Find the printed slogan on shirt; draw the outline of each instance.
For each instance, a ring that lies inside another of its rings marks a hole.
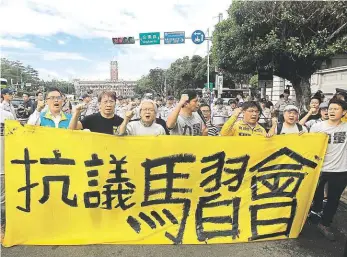
[[[6,221],[5,246],[20,245],[55,245],[106,244],[200,244],[233,243],[292,238],[296,238],[303,227],[313,196],[326,150],[328,137],[322,134],[293,135],[279,136],[269,139],[261,137],[190,137],[170,136],[148,137],[118,137],[81,131],[73,131],[31,126],[22,126],[13,121],[7,121],[5,127]]]

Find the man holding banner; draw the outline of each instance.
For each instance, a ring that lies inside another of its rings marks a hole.
[[[197,94],[194,90],[185,90],[182,95],[180,102],[177,104],[176,108],[172,111],[167,120],[167,126],[171,131],[171,135],[197,136],[208,136],[208,131],[202,119],[197,112],[199,108],[199,102]]]
[[[321,176],[316,191],[310,217],[314,220],[321,219],[318,228],[321,233],[330,240],[335,240],[334,233],[330,230],[330,225],[337,210],[341,196],[347,184],[347,124],[341,121],[342,117],[347,114],[347,103],[339,99],[332,99],[329,104],[328,112],[329,118],[328,120],[317,123],[312,126],[311,131],[312,133],[319,132],[328,134],[329,138],[327,150],[323,164]],[[326,183],[328,183],[328,188],[327,203],[323,210],[324,187]]]
[[[123,123],[123,119],[115,114],[116,98],[116,94],[111,91],[105,91],[100,94],[98,98],[98,102],[100,107],[99,112],[85,117],[82,121],[78,121],[81,111],[87,106],[84,104],[80,104],[76,106],[76,109],[74,114],[69,125],[69,129],[76,130],[87,129],[93,132],[114,135],[118,134],[117,129]]]
[[[260,112],[261,114],[261,108],[258,103],[253,101],[243,102],[243,106],[235,110],[233,115],[230,118],[224,125],[222,128],[221,133],[222,136],[247,136],[260,135],[270,137],[271,135],[266,133],[265,129],[258,123]],[[243,115],[243,120],[237,121],[238,118],[242,111]]]
[[[62,110],[63,100],[62,92],[58,89],[50,89],[47,93],[47,98],[48,110],[43,112],[42,112],[45,107],[45,101],[38,101],[37,107],[35,111],[29,118],[27,124],[32,125],[67,129],[71,118],[71,114],[64,113]]]
[[[141,119],[136,121],[129,122],[135,114],[135,110],[130,110],[126,112],[124,121],[119,128],[119,135],[131,135],[135,136],[144,135],[152,135],[156,136],[161,135],[167,135],[163,127],[155,122],[158,111],[157,105],[151,100],[146,99],[141,102],[139,110]]]

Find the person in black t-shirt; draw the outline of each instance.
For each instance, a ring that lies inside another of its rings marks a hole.
[[[312,120],[317,120],[321,118],[320,112],[319,111],[319,107],[321,102],[321,98],[315,96],[311,98],[310,103],[310,108],[309,112],[306,112],[300,115],[299,122],[300,120],[300,124],[304,124],[309,121]]]
[[[94,132],[114,135],[118,134],[118,127],[123,123],[123,119],[115,114],[116,96],[115,92],[108,91],[104,91],[99,95],[98,100],[100,108],[98,113],[93,114],[85,117],[82,121],[78,121],[78,118],[81,112],[86,106],[84,103],[77,105],[75,113],[74,113],[69,126],[69,129],[79,130],[82,129],[88,129],[92,132]]]
[[[269,108],[271,111],[272,112],[274,108],[274,104],[270,101],[270,99],[268,95],[267,94],[265,99],[266,101],[265,100],[266,108]]]

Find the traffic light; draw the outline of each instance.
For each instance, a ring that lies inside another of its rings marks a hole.
[[[135,44],[135,40],[134,37],[119,37],[117,38],[112,38],[113,45],[114,44]]]

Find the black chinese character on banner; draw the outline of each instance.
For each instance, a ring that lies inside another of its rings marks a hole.
[[[128,217],[127,221],[136,233],[141,233],[141,220],[145,222],[151,229],[157,229],[157,222],[160,226],[164,226],[168,221],[172,224],[179,224],[178,234],[175,236],[168,232],[165,232],[165,236],[175,244],[181,244],[182,242],[187,219],[189,214],[191,203],[190,199],[186,198],[184,195],[193,191],[187,188],[178,188],[173,185],[175,181],[189,178],[189,173],[176,173],[174,170],[178,163],[193,163],[197,160],[195,156],[188,154],[180,154],[151,160],[147,159],[141,164],[145,169],[145,183],[144,200],[141,205],[143,207],[162,204],[183,205],[182,209],[183,213],[178,214],[182,218],[180,223],[175,215],[168,209],[162,209],[162,214],[155,211],[149,211],[148,213],[140,212],[138,218],[131,216]],[[151,170],[159,167],[165,167],[166,173],[156,173]],[[164,186],[160,188],[153,188],[151,182],[157,182],[162,181]]]
[[[255,240],[275,237],[283,235],[288,237],[290,233],[292,224],[295,216],[297,205],[296,194],[306,174],[301,172],[305,166],[306,167],[314,169],[318,164],[306,158],[286,147],[284,147],[263,160],[254,166],[250,168],[250,172],[255,172],[259,173],[252,177],[251,183],[252,199],[254,201],[265,199],[272,199],[277,201],[270,203],[257,204],[250,206],[251,221],[252,237],[248,239],[251,241]],[[258,232],[258,226],[272,226],[278,224],[283,224],[284,230],[276,233],[260,234]],[[272,219],[259,219],[258,213],[262,210],[272,213]],[[291,161],[290,163],[267,165],[276,159],[278,163],[284,157],[289,158],[295,161],[295,164]]]
[[[72,207],[77,207],[77,196],[73,195],[72,199],[68,198],[70,183],[70,176],[45,176],[42,178],[43,186],[43,196],[39,201],[42,205],[49,200],[50,194],[50,187],[51,183],[56,182],[63,182],[62,191],[62,201],[66,204]],[[14,164],[24,164],[25,168],[26,186],[18,189],[18,192],[26,191],[26,195],[25,208],[18,206],[17,205],[17,209],[26,212],[30,212],[31,208],[31,189],[39,185],[39,183],[30,183],[31,164],[35,164],[39,162],[36,160],[30,160],[29,156],[29,152],[28,148],[24,148],[24,160],[12,160],[11,163]],[[41,158],[40,163],[44,165],[75,165],[75,161],[71,159],[62,159],[59,150],[53,151],[55,158]]]
[[[225,161],[226,153],[223,151],[210,156],[204,157],[202,158],[201,163],[206,163],[214,161],[216,162],[210,166],[203,168],[201,171],[202,175],[211,171],[216,171],[209,176],[200,183],[200,187],[204,188],[205,192],[215,192],[219,190],[222,185],[228,185],[228,190],[232,192],[236,192],[241,186],[248,163],[250,157],[247,155],[235,158],[230,158]],[[242,164],[238,169],[233,169],[226,167],[225,168],[226,164]],[[224,176],[233,175],[232,178],[222,180],[222,175],[224,171]],[[214,181],[214,186],[206,187],[206,186],[212,183]],[[231,185],[235,182],[237,182],[236,185]]]
[[[196,220],[196,231],[199,241],[203,241],[214,238],[219,237],[231,237],[234,239],[239,236],[239,210],[240,206],[241,198],[237,197],[231,198],[233,199],[214,201],[221,197],[221,193],[217,193],[217,194],[205,197],[200,197],[197,207],[195,216]],[[215,224],[219,224],[219,226],[224,225],[226,229],[216,229],[208,231],[203,227],[205,223]],[[209,209],[213,209],[214,216],[205,216],[203,211]],[[229,207],[226,215],[222,216],[225,206]]]
[[[111,159],[110,164],[115,164],[116,168],[108,173],[114,175],[114,178],[110,178],[106,180],[107,184],[102,187],[106,189],[101,193],[106,196],[106,200],[101,204],[106,206],[103,208],[108,210],[112,209],[112,204],[113,200],[117,197],[117,204],[113,207],[118,208],[119,206],[122,210],[126,210],[134,206],[135,204],[134,202],[128,203],[132,196],[136,188],[134,184],[130,180],[130,179],[123,176],[122,175],[127,173],[127,170],[123,169],[122,166],[127,163],[125,156],[119,160],[113,155],[110,155]],[[112,189],[113,186],[117,189]]]
[[[31,210],[31,189],[39,185],[39,183],[31,183],[31,175],[30,177],[31,169],[31,165],[34,164],[38,163],[38,160],[30,160],[28,147],[27,149],[26,147],[24,150],[24,160],[12,160],[11,163],[14,164],[19,164],[24,165],[25,171],[25,180],[26,184],[25,186],[18,189],[18,193],[19,192],[25,191],[25,207],[17,206],[16,208],[24,212],[30,212]]]
[[[100,193],[99,190],[94,191],[85,192],[84,195],[84,203],[86,208],[95,208],[99,207],[101,201],[100,197]],[[90,179],[87,184],[91,187],[97,188],[99,184],[98,180],[96,179],[99,175],[99,174],[98,170],[94,169],[92,169],[87,171],[87,175]],[[85,161],[85,166],[90,168],[93,167],[101,166],[104,164],[103,160],[98,158],[98,155],[94,153],[93,155],[92,153],[92,159],[90,160]]]
[[[40,158],[40,163],[44,165],[75,165],[75,161],[76,160],[72,159],[61,158],[61,154],[59,150],[53,150],[54,158]]]

